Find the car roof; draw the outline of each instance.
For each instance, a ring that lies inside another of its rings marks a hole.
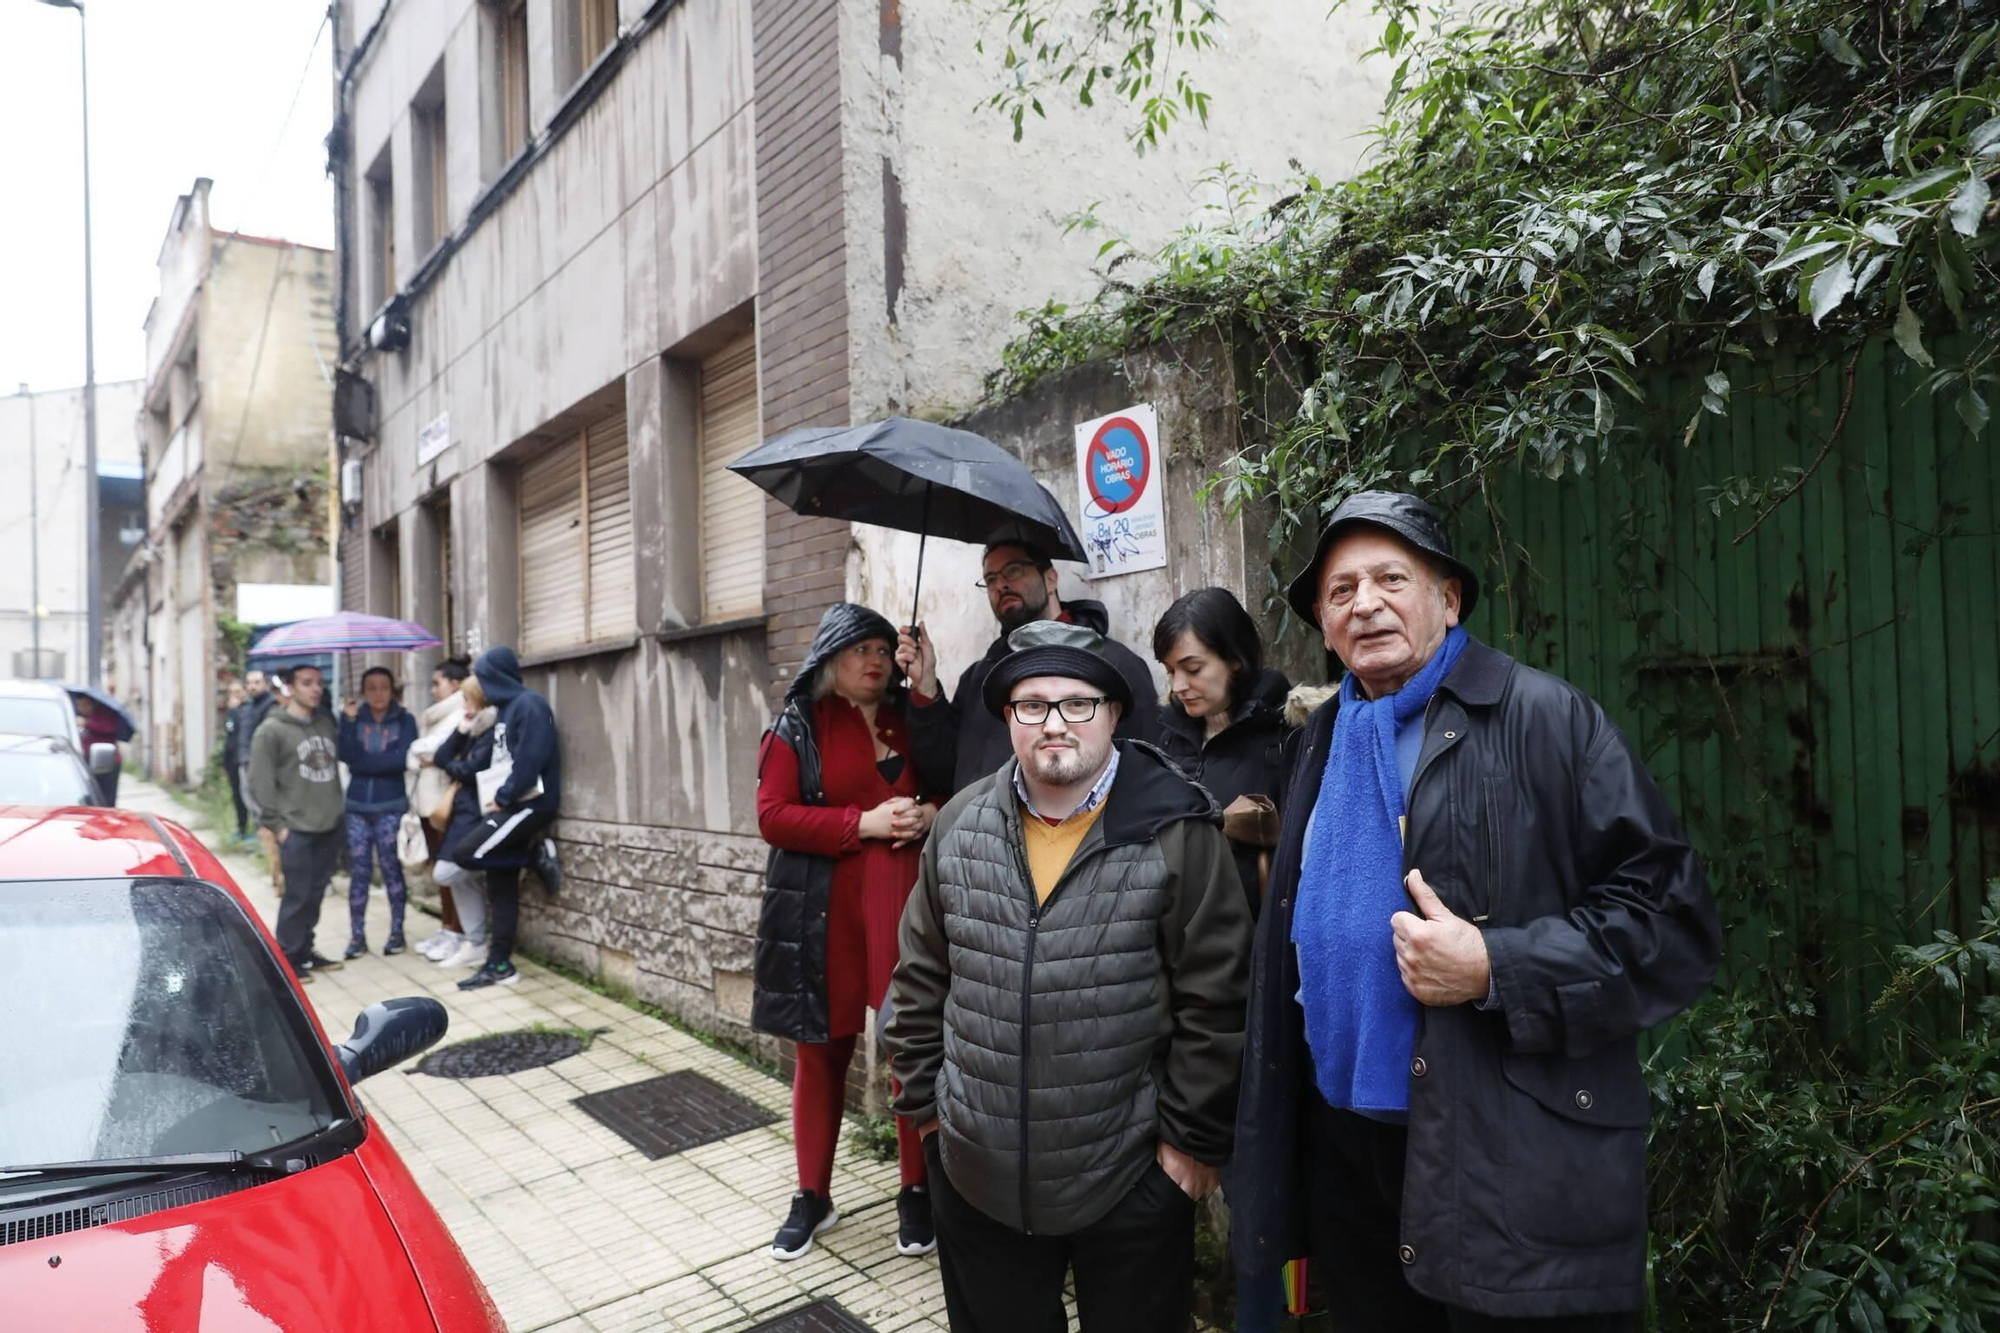
[[[176,823],[125,809],[75,806],[59,807],[0,804],[0,880],[100,879],[128,877],[174,877],[203,879],[241,896],[227,872],[190,832]]]

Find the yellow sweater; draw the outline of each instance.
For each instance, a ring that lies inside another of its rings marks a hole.
[[[1054,826],[1027,809],[1023,811],[1023,828],[1026,853],[1038,903],[1045,903],[1070,862],[1084,837],[1102,813],[1105,804],[1101,802],[1090,811],[1074,816]]]

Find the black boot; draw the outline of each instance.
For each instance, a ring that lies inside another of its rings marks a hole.
[[[784,1262],[797,1259],[810,1252],[817,1234],[831,1228],[840,1218],[829,1197],[823,1197],[810,1190],[799,1190],[793,1197],[789,1216],[778,1232],[770,1251],[771,1256]]]

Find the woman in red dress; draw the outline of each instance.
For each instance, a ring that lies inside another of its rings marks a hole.
[[[757,808],[760,833],[772,848],[757,945],[754,1027],[796,1042],[792,1112],[800,1187],[772,1248],[773,1257],[790,1260],[809,1252],[815,1236],[839,1220],[829,1193],[847,1070],[868,1009],[882,1005],[897,957],[897,932],[902,910],[918,874],[921,844],[938,809],[910,754],[904,718],[905,690],[894,662],[896,631],[887,619],[863,607],[842,603],[829,608],[781,710],[761,743]],[[896,1118],[901,1183],[898,1252],[924,1254],[935,1248],[920,1142],[911,1124]]]

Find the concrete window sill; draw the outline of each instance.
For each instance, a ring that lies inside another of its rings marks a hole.
[[[637,646],[641,636],[632,635],[609,639],[605,639],[554,649],[520,658],[519,664],[523,669],[539,667],[596,656],[625,652]]]
[[[663,645],[765,629],[769,619],[764,613],[730,620],[659,630],[654,637]]]

